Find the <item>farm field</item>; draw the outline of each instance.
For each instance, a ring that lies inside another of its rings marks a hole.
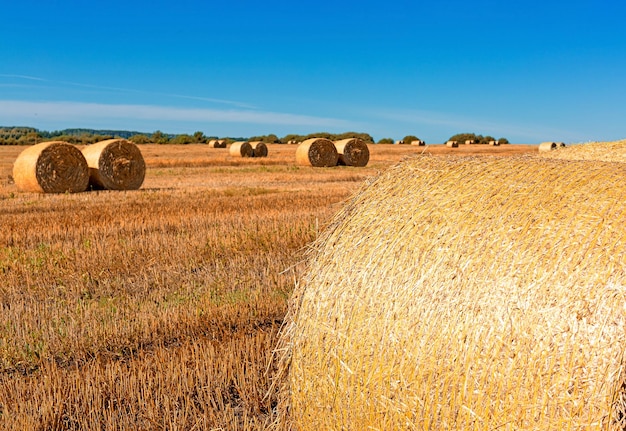
[[[140,147],[148,169],[141,190],[123,192],[105,191],[52,195],[20,193],[10,179],[14,160],[25,147],[0,145],[0,429],[213,430],[250,430],[281,429],[276,412],[277,395],[271,384],[275,370],[274,349],[289,297],[303,269],[307,246],[315,239],[344,201],[368,179],[406,157],[450,154],[500,156],[538,152],[534,145],[472,146],[449,148],[444,146],[370,145],[370,163],[365,167],[312,168],[295,165],[295,145],[270,145],[268,158],[232,158],[226,149],[209,148],[205,145],[145,145]]]

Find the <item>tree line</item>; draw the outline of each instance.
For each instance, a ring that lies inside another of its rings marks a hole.
[[[202,132],[198,131],[192,134],[168,134],[158,130],[152,133],[143,133],[134,131],[116,130],[76,129],[67,129],[51,132],[29,127],[0,127],[0,145],[31,145],[46,141],[57,140],[79,145],[89,145],[103,140],[117,138],[127,139],[139,145],[152,143],[159,144],[180,144],[207,143],[211,140],[224,139],[228,143],[245,140],[279,144],[298,143],[310,138],[325,138],[334,141],[349,138],[359,138],[369,144],[393,144],[397,142],[408,144],[421,139],[414,135],[406,135],[403,139],[396,141],[391,138],[382,138],[376,142],[370,134],[361,132],[347,132],[334,134],[326,132],[320,132],[303,135],[297,134],[289,134],[282,137],[272,134],[247,137],[229,137],[207,136]],[[491,141],[497,141],[490,135],[485,136],[472,133],[462,133],[454,135],[448,139],[460,142],[472,140],[478,143],[487,144]],[[497,140],[501,145],[510,143],[505,137]]]

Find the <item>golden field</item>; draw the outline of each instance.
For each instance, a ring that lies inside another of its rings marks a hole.
[[[365,167],[312,168],[295,165],[295,145],[269,145],[269,157],[258,160],[229,157],[228,149],[209,148],[205,145],[147,145],[139,147],[147,164],[146,178],[140,190],[87,192],[74,194],[21,194],[11,180],[13,161],[25,147],[5,146],[0,149],[0,430],[88,429],[125,430],[242,430],[281,429],[276,412],[277,394],[271,385],[274,372],[273,352],[290,295],[302,271],[304,253],[348,197],[366,181],[402,159],[417,154],[485,154],[497,156],[537,152],[536,145],[508,145],[496,147],[470,145],[452,149],[444,146],[370,145],[370,163]]]

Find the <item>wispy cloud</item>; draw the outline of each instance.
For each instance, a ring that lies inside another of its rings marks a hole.
[[[35,118],[66,123],[70,120],[75,121],[111,119],[135,120],[170,121],[189,123],[244,123],[299,126],[310,126],[334,128],[348,128],[355,125],[347,120],[267,111],[235,109],[192,109],[162,106],[142,105],[108,104],[73,102],[41,102],[6,100],[0,100],[0,117],[17,123],[21,122],[27,124]]]
[[[0,78],[5,78],[29,81],[59,86],[68,86],[119,93],[134,94],[167,97],[172,98],[203,101],[218,104],[234,106],[239,108],[254,109],[253,105],[244,102],[215,98],[199,96],[193,96],[180,94],[159,92],[140,90],[127,88],[107,86],[85,83],[66,81],[57,81],[44,78],[17,74],[0,74]]]

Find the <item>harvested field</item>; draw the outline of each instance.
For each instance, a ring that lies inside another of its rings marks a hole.
[[[267,158],[232,158],[227,150],[196,145],[140,145],[147,171],[141,189],[128,191],[105,190],[71,194],[20,193],[11,178],[14,159],[26,147],[0,146],[0,327],[0,430],[30,429],[130,429],[265,430],[277,419],[277,391],[270,386],[275,370],[272,353],[295,281],[301,277],[304,252],[344,203],[367,180],[411,155],[471,154],[470,150],[496,156],[537,152],[536,146],[470,146],[448,150],[444,145],[412,146],[370,145],[369,165],[357,170],[347,167],[317,168],[295,165],[296,146],[270,144]]]

